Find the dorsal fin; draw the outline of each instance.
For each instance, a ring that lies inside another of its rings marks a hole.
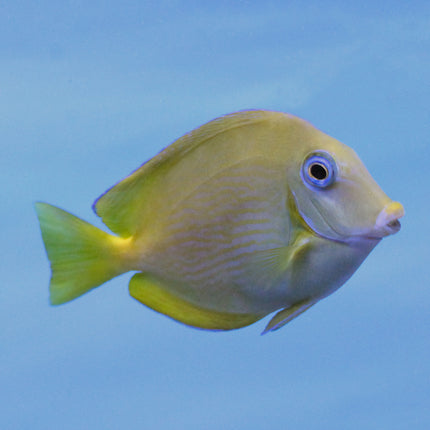
[[[145,222],[145,210],[148,204],[147,197],[157,195],[157,186],[164,174],[183,158],[186,154],[222,133],[234,129],[266,120],[274,115],[286,115],[276,112],[257,110],[250,110],[233,113],[216,119],[207,123],[178,139],[123,180],[111,188],[97,199],[93,206],[95,212],[112,231],[123,237],[127,237],[133,235],[141,224]],[[153,216],[155,208],[150,208]]]

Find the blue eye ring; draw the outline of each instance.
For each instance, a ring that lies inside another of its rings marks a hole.
[[[336,178],[337,170],[336,164],[333,158],[326,152],[319,151],[311,153],[307,156],[302,166],[301,174],[304,181],[309,184],[321,188],[326,188],[333,184]]]

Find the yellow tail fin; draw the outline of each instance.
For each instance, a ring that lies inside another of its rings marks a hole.
[[[50,297],[51,304],[56,305],[64,303],[74,299],[114,277],[129,270],[125,267],[124,251],[127,240],[109,234],[63,210],[45,203],[37,202],[35,206],[38,217],[46,251],[51,264]]]

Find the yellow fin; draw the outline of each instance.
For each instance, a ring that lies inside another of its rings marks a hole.
[[[160,280],[143,273],[138,273],[130,279],[129,289],[130,295],[148,307],[175,320],[190,326],[210,330],[230,330],[240,328],[251,324],[261,319],[264,315],[226,313],[205,309],[190,303],[168,292]]]
[[[164,207],[156,208],[157,204],[160,204],[158,189],[166,190],[166,185],[163,181],[167,180],[167,172],[183,159],[185,155],[222,133],[230,130],[250,124],[254,124],[269,119],[273,112],[255,110],[238,112],[218,118],[190,132],[177,140],[116,185],[103,194],[95,201],[93,208],[111,230],[124,238],[133,235],[139,226],[149,220],[153,222],[154,217],[159,216],[159,212]]]
[[[50,297],[51,304],[56,305],[64,303],[74,299],[114,277],[126,271],[121,257],[123,246],[126,242],[125,240],[109,234],[65,211],[49,204],[38,202],[35,206],[38,217],[46,251],[51,264]]]
[[[284,309],[275,314],[275,316],[270,320],[262,334],[265,334],[269,332],[274,331],[279,329],[292,320],[304,312],[312,306],[316,302],[308,300],[304,300],[299,302],[291,307]]]

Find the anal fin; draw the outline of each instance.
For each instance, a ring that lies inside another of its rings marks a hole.
[[[269,332],[274,331],[279,329],[292,320],[304,312],[308,309],[315,304],[315,301],[303,300],[288,308],[283,309],[274,315],[274,317],[270,320],[262,334],[265,334]]]
[[[137,273],[131,279],[129,285],[129,291],[130,295],[148,307],[177,321],[193,327],[210,330],[228,330],[237,329],[252,324],[265,316],[263,315],[228,313],[205,309],[184,300],[168,292],[168,287],[163,285],[161,280],[150,275],[142,273]]]

